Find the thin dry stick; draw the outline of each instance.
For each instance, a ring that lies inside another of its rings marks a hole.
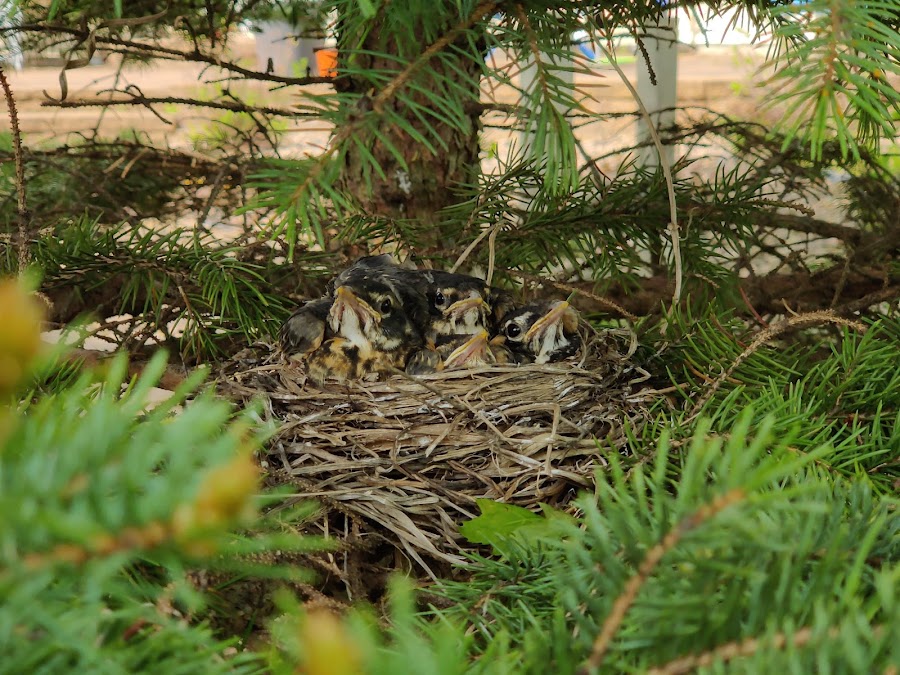
[[[601,44],[599,46],[634,99],[646,124],[659,157],[660,166],[663,172],[666,183],[670,210],[670,220],[668,227],[672,243],[675,272],[675,287],[673,295],[673,305],[677,305],[681,298],[683,276],[679,232],[674,184],[671,168],[667,160],[662,143],[654,123],[649,113],[635,88],[630,82],[619,65],[613,53]]]
[[[489,286],[492,282],[495,266],[496,240],[497,234],[499,230],[497,227],[492,227],[488,238],[489,258],[488,268],[486,278],[486,282]]]
[[[309,113],[282,108],[250,105],[238,100],[234,102],[220,101],[206,101],[194,98],[174,97],[149,97],[125,91],[106,91],[98,93],[108,93],[112,96],[118,94],[129,98],[107,99],[71,99],[63,101],[49,100],[41,103],[41,107],[73,108],[100,107],[105,111],[114,106],[141,106],[145,107],[162,121],[168,124],[172,122],[158,114],[152,106],[157,105],[183,105],[242,113],[258,113],[289,118],[309,118],[316,117],[314,113]]]
[[[714,380],[706,391],[690,410],[689,419],[693,419],[721,386],[747,358],[764,345],[783,333],[794,328],[824,323],[831,323],[852,328],[862,333],[866,332],[866,326],[859,322],[840,317],[830,310],[818,311],[795,315],[758,333],[751,343],[734,361],[729,367]]]
[[[18,245],[18,270],[20,275],[24,273],[30,258],[28,243],[28,216],[25,185],[24,168],[20,129],[18,121],[18,115],[12,91],[2,67],[0,67],[0,84],[4,91],[8,107],[8,112],[11,124],[15,171],[15,182],[17,197]]]
[[[609,299],[586,290],[572,284],[544,278],[534,275],[514,270],[508,270],[509,273],[524,280],[550,284],[557,289],[566,291],[570,293],[575,293],[580,294],[595,301],[604,306],[617,312],[622,316],[631,321],[637,321],[639,317],[633,314],[617,303]]]
[[[657,544],[647,552],[636,573],[628,580],[623,591],[616,599],[594,643],[589,659],[579,671],[579,675],[586,675],[597,670],[601,665],[614,636],[624,620],[625,616],[645,582],[666,553],[675,547],[685,534],[730,506],[743,500],[746,495],[742,489],[736,488],[716,498],[679,523]]]
[[[489,227],[482,230],[479,234],[465,249],[454,264],[449,270],[451,273],[455,273],[476,247],[489,235],[494,231],[500,228],[504,224],[502,220]]]
[[[782,650],[789,646],[793,648],[804,647],[815,637],[811,627],[803,627],[788,635],[779,632],[770,638],[750,638],[743,640],[726,643],[710,651],[699,654],[682,657],[669,662],[659,667],[648,670],[648,675],[680,675],[691,672],[699,668],[710,666],[719,661],[724,662],[746,656],[752,656],[763,649]],[[828,640],[835,640],[839,634],[839,629],[834,627],[828,630],[825,636]],[[873,632],[877,634],[883,632],[883,626],[873,626]]]

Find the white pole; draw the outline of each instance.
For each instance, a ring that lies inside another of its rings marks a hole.
[[[675,118],[674,108],[677,102],[677,20],[674,10],[669,9],[655,27],[648,28],[642,40],[655,76],[656,84],[652,83],[651,77],[646,58],[639,48],[636,54],[637,66],[637,92],[655,123],[657,129],[670,127],[674,124]],[[641,153],[642,164],[649,168],[658,166],[659,162],[657,151],[653,145],[646,123],[643,118],[638,121],[638,141],[647,145]],[[665,150],[669,166],[674,163],[674,146],[668,145]]]

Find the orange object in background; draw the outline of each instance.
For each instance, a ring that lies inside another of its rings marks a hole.
[[[315,54],[317,69],[320,77],[324,77],[333,78],[337,76],[337,63],[338,51],[334,48],[320,48],[315,50]]]

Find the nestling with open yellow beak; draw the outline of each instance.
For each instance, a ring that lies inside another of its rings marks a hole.
[[[427,316],[427,303],[424,296],[409,292],[391,279],[379,274],[367,272],[346,278],[336,289],[326,322],[326,332],[333,336],[310,353],[307,362],[309,376],[318,383],[329,379],[341,381],[361,378],[367,375],[388,373],[394,368],[404,369],[409,355],[425,346],[422,326]]]
[[[577,311],[566,301],[548,301],[544,300],[533,303],[509,312],[501,321],[500,334],[518,362],[543,364],[562,360],[576,354],[580,348],[581,340],[578,329],[580,319]]]
[[[447,336],[440,338],[432,348],[422,349],[411,356],[405,371],[412,375],[424,375],[451,369],[461,369],[510,363],[514,360],[511,352],[498,339],[490,340],[487,331],[483,330],[473,335]]]

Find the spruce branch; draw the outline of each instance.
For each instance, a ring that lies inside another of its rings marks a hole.
[[[834,140],[839,146],[842,158],[860,159],[866,148],[878,154],[880,139],[894,136],[896,114],[900,107],[900,93],[888,83],[888,74],[896,76],[900,71],[896,46],[900,37],[896,20],[896,8],[890,3],[856,3],[845,0],[819,0],[805,4],[800,10],[795,5],[774,7],[771,11],[780,24],[775,29],[775,39],[786,46],[780,60],[784,63],[769,81],[776,85],[768,96],[767,104],[786,103],[779,125],[786,132],[784,148],[796,137],[809,144],[809,155],[814,159],[822,159],[826,144]],[[806,23],[804,32],[797,31],[797,23]]]
[[[399,94],[417,71],[449,46],[457,38],[496,7],[498,3],[492,0],[486,0],[477,6],[469,16],[452,28],[426,48],[419,57],[410,62],[400,72],[393,76],[373,98],[364,97],[359,102],[359,110],[334,133],[326,150],[317,156],[299,185],[291,193],[288,201],[292,204],[299,204],[300,214],[308,213],[306,202],[324,194],[330,196],[333,202],[338,202],[341,198],[334,189],[320,181],[320,176],[335,156],[341,156],[346,151],[345,144],[354,138],[354,135],[371,122],[373,115],[382,116],[386,114],[385,105]],[[289,256],[293,256],[293,237]],[[418,135],[419,141],[425,141],[424,137]],[[412,129],[406,126],[405,130],[409,133]],[[321,243],[323,237],[317,236]]]
[[[594,642],[589,658],[579,671],[579,675],[588,675],[599,669],[614,637],[641,588],[667,552],[674,548],[685,535],[730,506],[744,501],[747,495],[742,488],[734,488],[703,505],[688,517],[681,521],[658,543],[647,552],[636,572],[627,582],[621,594],[617,597]]]
[[[764,650],[782,650],[806,647],[815,638],[834,640],[840,637],[840,629],[836,627],[829,628],[824,634],[806,625],[790,633],[779,632],[771,637],[746,639],[727,643],[707,652],[678,658],[660,666],[649,669],[646,675],[683,675],[720,662],[726,663],[739,658],[753,656]],[[884,626],[877,625],[872,627],[873,634],[877,636],[884,632]]]
[[[18,114],[13,94],[4,70],[0,65],[0,85],[3,89],[7,104],[12,134],[13,151],[15,170],[15,187],[17,199],[18,249],[18,273],[23,275],[30,259],[29,242],[29,215],[27,207],[24,168],[24,163]]]
[[[824,310],[793,315],[759,332],[750,344],[720,375],[716,377],[691,409],[688,415],[688,419],[694,419],[706,404],[715,394],[718,389],[747,358],[772,340],[786,332],[794,329],[827,323],[852,328],[860,333],[866,333],[867,327],[858,321],[848,319],[838,316],[831,310]]]
[[[172,124],[151,107],[157,105],[183,105],[250,114],[257,113],[288,118],[318,117],[318,114],[267,106],[256,106],[239,101],[235,102],[218,101],[176,97],[152,97],[129,91],[111,92],[129,96],[129,98],[101,100],[89,99],[61,100],[46,100],[41,103],[41,107],[51,107],[68,109],[72,108],[128,106],[133,105],[146,107],[155,115],[167,124]]]
[[[374,110],[379,113],[383,113],[385,104],[393,98],[405,86],[412,76],[440,52],[444,50],[476,23],[493,12],[496,7],[500,4],[498,0],[483,0],[467,18],[435,41],[424,50],[387,84],[374,98],[372,104]]]

